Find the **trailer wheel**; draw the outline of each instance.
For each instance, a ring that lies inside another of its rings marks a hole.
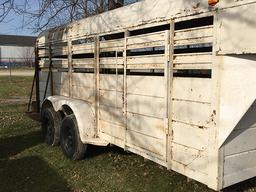
[[[42,133],[44,141],[49,145],[55,146],[59,144],[59,140],[60,140],[59,136],[59,132],[60,128],[61,119],[60,115],[57,114],[52,107],[49,107],[42,110],[41,123]]]
[[[80,137],[79,133],[76,119],[74,114],[72,114],[70,115],[65,117],[62,122],[60,132],[60,142],[62,150],[65,156],[73,160],[79,160],[83,159],[87,148],[87,145],[82,143]]]

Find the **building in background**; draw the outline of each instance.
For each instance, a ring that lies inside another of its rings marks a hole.
[[[34,63],[34,49],[36,41],[36,37],[28,36],[24,36],[4,35],[0,35],[0,68],[19,67],[33,67]]]

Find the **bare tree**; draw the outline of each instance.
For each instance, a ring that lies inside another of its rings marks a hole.
[[[11,10],[13,10],[14,6],[14,0],[3,0],[3,1],[0,5],[0,22],[3,22],[6,17],[7,17]]]
[[[24,66],[32,68],[34,64],[34,49],[30,47],[24,47],[22,50],[21,54],[21,58],[23,62],[23,64]]]
[[[26,21],[23,26],[27,26],[33,24],[33,29],[37,32],[41,31],[47,28],[53,27],[71,22],[77,20],[106,11],[120,7],[127,4],[133,3],[139,0],[4,0],[0,5],[0,22],[4,20],[11,11],[21,15],[26,16]]]

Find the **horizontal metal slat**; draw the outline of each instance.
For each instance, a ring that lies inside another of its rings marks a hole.
[[[160,69],[164,68],[165,59],[164,55],[146,55],[144,56],[132,56],[127,58],[127,68],[130,69]]]
[[[199,38],[190,39],[176,40],[174,41],[174,45],[177,46],[193,45],[200,44],[204,44],[213,42],[213,37],[201,37]]]
[[[195,63],[191,63],[189,64],[174,64],[174,69],[178,70],[189,69],[193,70],[194,69],[202,69],[202,70],[206,69],[210,69],[212,68],[212,64],[201,64]]]
[[[86,43],[88,44],[84,44],[72,45],[72,54],[81,54],[85,53],[83,54],[90,53],[94,53],[95,48],[95,44],[93,43]]]
[[[172,61],[176,64],[184,64],[199,63],[197,64],[202,63],[200,64],[205,63],[211,63],[212,61],[212,57],[211,53],[207,53],[203,54],[186,54],[174,55],[174,60]]]
[[[177,40],[192,39],[205,37],[209,37],[213,36],[213,27],[211,26],[205,26],[207,27],[203,26],[205,27],[192,28],[183,30],[179,30],[175,31],[174,40]]]
[[[127,38],[127,49],[136,49],[152,47],[164,46],[165,44],[165,32],[156,32],[158,33],[142,34],[144,35],[132,36]]]
[[[206,103],[210,103],[211,101],[211,86],[212,80],[210,79],[190,78],[186,77],[186,78],[179,77],[175,77],[174,79],[173,77],[173,99],[183,100]]]
[[[100,50],[101,52],[116,51],[122,51],[124,48],[124,39],[120,39],[118,40],[101,41],[100,44]]]
[[[210,127],[211,119],[211,105],[208,103],[200,103],[191,101],[181,100],[173,100],[173,121],[183,122],[183,123],[200,126],[202,128]]]
[[[68,66],[68,60],[66,59],[63,59],[59,60],[52,60],[52,67],[55,68],[67,68]],[[48,68],[50,64],[50,61],[48,60],[40,60],[39,62],[39,66],[42,68]]]
[[[165,59],[164,55],[160,54],[162,55],[151,55],[135,56],[131,56],[127,57],[127,64],[129,65],[148,64],[164,64],[165,60],[163,59]]]
[[[39,57],[48,57],[49,55],[49,51],[46,49],[39,49],[38,54]]]
[[[103,58],[100,58],[100,65],[123,65],[124,61],[122,57],[120,58],[119,56],[118,58],[112,57],[107,57]]]
[[[84,58],[82,59],[73,59],[72,62],[74,68],[94,68],[95,60],[94,58]]]
[[[68,53],[67,47],[62,47],[64,48],[52,49],[52,55],[54,56],[58,56],[67,55]]]
[[[187,45],[198,44],[211,43],[213,40],[213,27],[211,26],[206,26],[202,27],[192,28],[180,30],[175,31],[174,36],[174,44],[177,46]]]
[[[212,54],[210,53],[197,53],[195,54],[180,54],[174,55],[174,59],[173,61],[174,65],[174,69],[211,69],[212,67]]]

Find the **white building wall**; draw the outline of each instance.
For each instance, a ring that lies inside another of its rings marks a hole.
[[[5,62],[14,61],[21,62],[28,59],[34,59],[34,47],[29,47],[11,46],[0,46],[0,58],[1,62]]]

